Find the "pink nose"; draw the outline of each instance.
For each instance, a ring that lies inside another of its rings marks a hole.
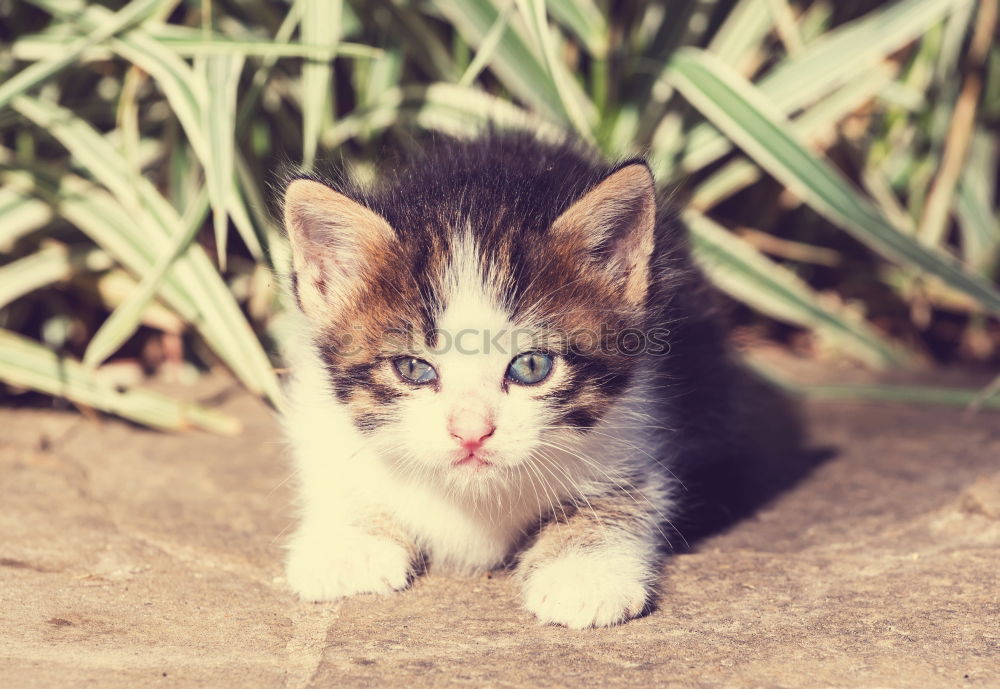
[[[482,445],[484,441],[494,433],[496,427],[488,416],[473,411],[463,410],[452,414],[448,424],[448,431],[459,443],[464,449],[471,452],[476,450]]]

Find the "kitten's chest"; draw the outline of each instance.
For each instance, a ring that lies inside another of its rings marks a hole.
[[[479,504],[456,501],[431,489],[424,488],[416,491],[411,486],[401,498],[395,502],[392,509],[401,526],[411,534],[427,554],[432,569],[466,572],[473,572],[491,569],[504,563],[523,540],[525,533],[534,529],[541,517],[535,503],[526,501],[523,494],[512,493],[501,497],[485,495]]]

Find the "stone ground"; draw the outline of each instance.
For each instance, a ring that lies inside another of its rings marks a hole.
[[[469,580],[433,574],[417,580],[411,590],[388,598],[364,597],[326,605],[299,604],[284,588],[280,568],[282,534],[290,527],[288,473],[275,423],[268,411],[251,398],[233,392],[223,406],[243,419],[247,430],[238,438],[153,433],[111,419],[98,424],[69,411],[0,408],[0,687],[491,687],[1000,687],[1000,414],[868,403],[825,402],[806,405],[810,444],[827,458],[754,514],[671,559],[664,572],[662,600],[654,613],[620,627],[582,632],[538,625],[520,608],[514,583],[505,573]]]

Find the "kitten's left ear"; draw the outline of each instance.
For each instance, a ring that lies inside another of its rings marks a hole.
[[[620,285],[625,299],[630,303],[638,305],[644,300],[648,289],[650,270],[649,264],[654,245],[656,206],[654,181],[649,168],[643,163],[632,163],[614,172],[593,188],[558,217],[551,227],[552,240],[564,243],[575,251],[584,251],[593,259],[597,268],[607,273],[614,283]]]

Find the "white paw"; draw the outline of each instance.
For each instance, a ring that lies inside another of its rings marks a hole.
[[[576,629],[608,626],[623,622],[640,614],[646,606],[650,592],[640,563],[622,561],[601,553],[575,553],[562,556],[538,567],[525,579],[523,593],[525,606],[544,623],[553,623]]]
[[[299,538],[293,542],[286,565],[286,577],[289,585],[303,600],[317,602],[334,600],[342,597],[364,593],[387,594],[407,587],[412,570],[410,555],[402,546],[386,538],[362,534],[346,539],[331,541]]]

